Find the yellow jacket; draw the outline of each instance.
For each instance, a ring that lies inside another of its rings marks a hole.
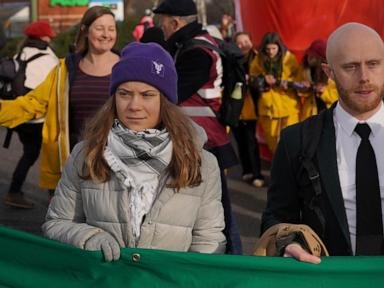
[[[42,188],[51,189],[55,188],[61,176],[61,170],[69,154],[68,109],[68,92],[69,88],[68,75],[68,70],[65,64],[65,59],[61,59],[59,64],[54,68],[43,82],[38,87],[27,94],[19,97],[14,100],[1,100],[0,117],[0,125],[12,128],[29,120],[45,117],[42,135],[43,140],[40,157],[40,175],[39,184]]]
[[[251,92],[247,88],[244,100],[243,108],[242,108],[240,116],[240,120],[248,121],[251,120],[256,120],[257,118],[255,104],[252,97]]]
[[[298,94],[301,98],[301,107],[300,120],[302,121],[311,116],[319,113],[316,103],[316,94],[312,91],[307,92],[298,92]],[[327,108],[331,107],[331,106],[338,98],[338,94],[335,82],[328,78],[328,82],[323,93],[321,95],[317,96],[323,101]],[[301,77],[300,81],[310,80],[308,74],[309,76],[307,69],[302,69],[301,73]]]
[[[265,92],[261,93],[258,103],[258,112],[260,116],[267,116],[271,118],[282,118],[294,113],[299,114],[299,103],[296,94],[292,89],[284,90],[278,87],[274,87]],[[293,81],[297,81],[299,76],[300,67],[294,55],[287,51],[283,57],[282,74],[281,80]],[[265,75],[266,73],[259,55],[257,55],[250,65],[250,76]]]
[[[253,120],[257,120],[256,110],[256,106],[257,104],[254,100],[251,93],[250,89],[247,84],[244,100],[243,107],[240,116],[240,120],[249,121]],[[255,58],[257,54],[257,52],[255,49],[251,49],[247,57],[247,63],[248,71],[246,71],[247,75],[249,75],[249,67],[252,62]]]

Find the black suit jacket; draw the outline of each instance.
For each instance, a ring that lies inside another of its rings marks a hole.
[[[344,203],[340,186],[337,163],[335,130],[333,120],[333,109],[327,109],[319,143],[314,161],[319,170],[322,189],[322,193],[317,205],[319,206],[325,219],[325,226],[322,230],[317,215],[311,210],[306,208],[306,204],[314,195],[313,187],[306,172],[302,171],[300,161],[301,148],[300,123],[288,127],[282,131],[280,139],[273,161],[271,171],[271,183],[268,192],[267,206],[263,214],[261,232],[276,224],[281,223],[307,224],[321,237],[331,255],[352,255],[350,237]]]

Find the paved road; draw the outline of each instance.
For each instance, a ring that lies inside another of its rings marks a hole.
[[[265,206],[266,192],[266,188],[255,188],[248,184],[240,181],[241,170],[239,166],[235,166],[228,171],[228,185],[230,189],[234,212],[238,222],[244,250],[244,254],[250,254],[258,237],[260,224],[261,212]],[[26,182],[23,187],[23,191],[28,198],[34,202],[35,206],[32,210],[28,210],[11,208],[6,206],[0,200],[0,222],[1,224],[36,234],[41,234],[40,226],[43,223],[48,204],[47,192],[38,188],[37,184],[38,180],[38,161],[32,168],[29,173]],[[0,198],[2,199],[7,191],[12,174],[22,151],[22,147],[16,134],[13,135],[10,149],[4,149],[2,146],[6,132],[5,128],[0,127]],[[268,176],[269,171],[265,169],[262,174]]]

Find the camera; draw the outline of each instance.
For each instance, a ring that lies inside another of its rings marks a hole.
[[[269,89],[267,89],[267,84],[263,75],[259,75],[257,76],[250,76],[249,79],[248,85],[260,92],[263,92]]]

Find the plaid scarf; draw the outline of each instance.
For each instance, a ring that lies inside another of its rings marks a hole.
[[[128,214],[135,242],[136,245],[140,235],[140,229],[143,216],[149,212],[155,199],[158,189],[160,176],[168,166],[172,156],[173,145],[166,130],[149,129],[138,132],[133,131],[126,128],[116,119],[115,122],[108,136],[108,143],[104,152],[104,157],[111,169],[122,183],[129,195],[129,201]]]

